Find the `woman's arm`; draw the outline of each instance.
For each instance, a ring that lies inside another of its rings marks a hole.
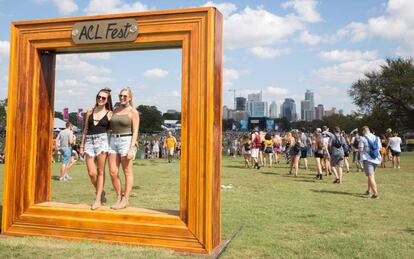
[[[130,148],[128,154],[128,159],[133,159],[135,155],[135,145],[137,141],[138,137],[139,123],[140,122],[139,117],[138,111],[134,108],[132,108],[131,117],[132,115],[132,134],[133,134],[132,136]]]
[[[82,134],[81,142],[79,147],[80,147],[79,153],[83,158],[84,152],[84,148],[86,135],[88,130],[88,124],[89,118],[92,113],[92,110],[88,110],[85,117],[84,128]]]

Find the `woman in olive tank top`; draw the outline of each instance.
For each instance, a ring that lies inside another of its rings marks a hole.
[[[105,169],[105,165],[109,147],[108,138],[109,121],[112,114],[112,102],[109,88],[105,88],[100,90],[96,96],[96,103],[94,108],[89,110],[86,115],[85,122],[80,148],[80,155],[85,157],[86,164],[89,177],[96,190],[96,195],[95,200],[91,207],[92,210],[98,209],[101,205],[106,203],[106,199],[104,189]]]
[[[126,208],[128,205],[128,201],[133,185],[133,178],[132,163],[136,153],[136,145],[138,136],[139,122],[139,115],[133,103],[133,95],[129,87],[121,90],[119,96],[119,103],[114,109],[110,124],[111,135],[109,149],[109,159],[108,159],[111,178],[117,198],[116,202],[110,207],[116,210]],[[123,193],[122,191],[121,182],[119,176],[119,167],[121,164],[125,177],[125,187]]]

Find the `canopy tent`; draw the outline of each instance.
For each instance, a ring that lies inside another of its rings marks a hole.
[[[60,131],[65,129],[66,127],[66,121],[63,120],[59,118],[54,118],[54,129],[52,130],[56,131]],[[73,126],[73,130],[74,132],[78,132],[79,130],[74,124]]]

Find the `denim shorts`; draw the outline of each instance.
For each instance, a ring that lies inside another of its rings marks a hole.
[[[108,134],[106,133],[102,133],[100,134],[86,135],[84,150],[84,153],[88,154],[88,156],[94,157],[102,153],[107,153],[109,148],[108,138]]]
[[[369,161],[365,160],[363,161],[363,165],[364,171],[366,176],[374,176],[375,174],[375,169],[376,171],[377,164],[375,164]]]
[[[119,154],[122,156],[127,156],[129,152],[132,138],[132,136],[122,136],[118,137],[114,136],[111,136],[110,140],[109,151],[110,154]]]
[[[62,164],[66,165],[70,163],[71,161],[72,149],[69,147],[64,147],[61,149],[62,157]]]

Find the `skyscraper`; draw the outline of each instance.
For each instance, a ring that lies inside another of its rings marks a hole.
[[[305,100],[301,102],[301,119],[307,121],[311,121],[315,119],[315,111],[314,98],[314,94],[312,91],[308,90],[305,93]]]
[[[282,119],[284,117],[288,119],[290,121],[294,121],[296,117],[296,105],[294,100],[290,98],[285,98],[281,108],[281,115]]]
[[[315,109],[315,119],[318,120],[322,120],[324,116],[325,111],[324,110],[324,106],[322,104],[318,104],[317,108],[316,106]]]
[[[244,97],[237,97],[235,98],[236,106],[236,110],[239,111],[246,111],[246,98]]]
[[[313,117],[314,111],[314,107],[311,106],[311,102],[308,100],[303,100],[305,101],[301,101],[301,119],[307,121],[312,121],[314,116]]]
[[[248,97],[247,106],[247,110],[249,114],[249,116],[254,117],[264,117],[268,115],[268,106],[267,102],[263,102],[262,99],[262,92],[260,92],[256,94],[249,94]]]
[[[273,119],[275,118],[279,118],[278,117],[277,105],[275,101],[272,101],[271,105],[270,103],[269,112],[269,117]]]

